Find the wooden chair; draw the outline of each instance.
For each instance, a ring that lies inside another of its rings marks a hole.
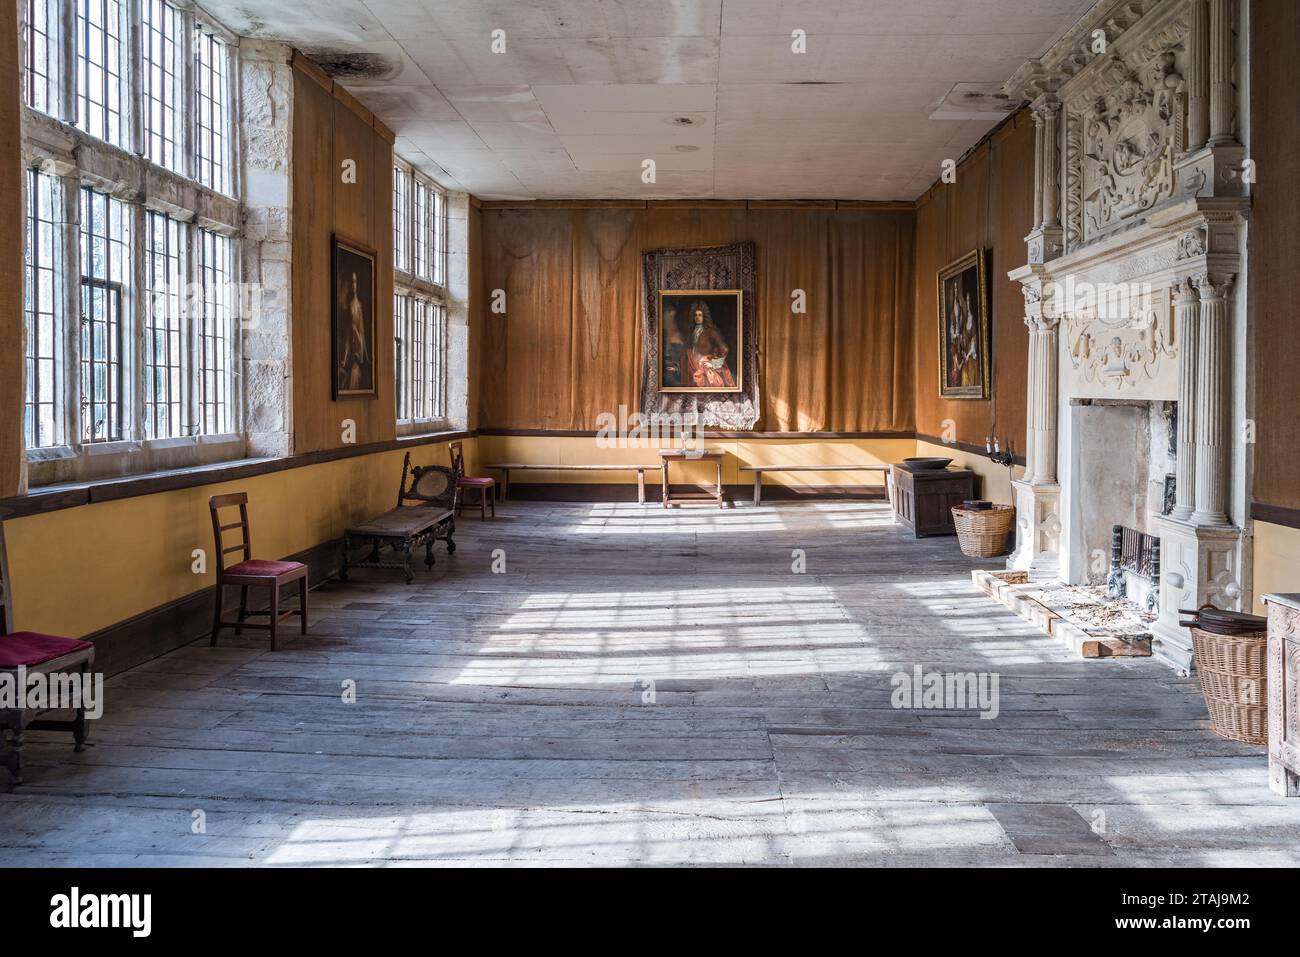
[[[301,634],[308,634],[308,568],[304,564],[290,561],[256,560],[251,557],[250,526],[247,513],[247,493],[240,492],[211,497],[209,502],[215,543],[217,564],[213,622],[210,645],[215,647],[221,628],[233,627],[238,636],[244,627],[269,631],[271,651],[276,651],[277,624],[283,619],[295,614],[301,616]],[[228,585],[241,588],[238,618],[235,622],[222,621],[223,592]],[[280,587],[298,581],[299,607],[280,614],[279,609]],[[267,588],[269,595],[268,612],[249,612],[248,607],[249,588]],[[236,506],[239,510],[239,521],[221,525],[220,509]],[[223,539],[224,532],[237,528],[241,530],[241,542],[226,548]],[[231,567],[225,567],[225,556],[233,552],[243,552],[243,559]],[[270,617],[268,623],[249,623],[245,620],[253,615]]]
[[[487,519],[490,502],[491,516],[495,519],[495,504],[497,483],[494,477],[469,476],[465,474],[462,446],[460,441],[447,443],[450,451],[452,469],[458,476],[458,489],[478,489],[477,501],[469,504],[478,504],[483,519]],[[465,496],[461,496],[457,508],[457,515],[462,514],[465,503]]]
[[[32,632],[14,632],[9,572],[2,524],[0,524],[0,608],[3,631],[0,635],[0,671],[12,673],[15,688],[19,668],[23,668],[28,679],[34,674],[66,674],[79,671],[83,690],[88,680],[95,652],[91,642]],[[38,710],[15,708],[0,709],[0,729],[8,729],[11,735],[3,759],[15,783],[22,783],[22,751],[26,729],[72,731],[76,753],[84,751],[87,734],[84,696],[78,708],[49,708]],[[70,711],[75,715],[72,720],[39,719],[40,715],[59,710]]]

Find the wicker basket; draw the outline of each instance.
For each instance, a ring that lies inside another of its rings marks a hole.
[[[1007,549],[1009,535],[1014,523],[1015,509],[1009,505],[995,505],[988,510],[974,510],[955,506],[951,509],[961,551],[970,557],[992,557],[1004,554]]]
[[[1258,745],[1267,745],[1267,632],[1263,631],[1234,636],[1214,634],[1197,627],[1191,627],[1196,668],[1214,732],[1223,738]]]

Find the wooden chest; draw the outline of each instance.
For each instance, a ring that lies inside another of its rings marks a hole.
[[[1274,792],[1287,797],[1300,797],[1300,594],[1270,594],[1262,597],[1268,611],[1268,680],[1269,768],[1270,786]]]
[[[894,513],[897,521],[909,528],[916,537],[956,534],[951,508],[976,497],[976,473],[968,469],[915,470],[905,464],[893,464],[891,468]]]

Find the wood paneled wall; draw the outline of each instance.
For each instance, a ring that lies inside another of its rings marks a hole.
[[[1007,272],[1026,262],[1025,238],[1032,226],[1034,155],[1034,130],[1029,111],[1022,111],[996,131],[959,166],[955,184],[937,184],[918,202],[916,238],[916,322],[915,413],[918,433],[944,438],[944,420],[955,422],[957,441],[981,445],[996,426],[997,434],[1012,437],[1016,454],[1023,454],[1026,431],[1027,354],[1028,340],[1021,285],[1008,279]],[[989,400],[946,400],[939,397],[937,292],[936,275],[941,268],[981,245],[986,250],[991,306],[992,390]]]
[[[0,497],[15,495],[19,487],[24,451],[22,420],[23,402],[24,348],[23,288],[24,236],[23,206],[24,190],[21,154],[21,96],[16,4],[0,4],[0,271],[9,278],[0,288]]]
[[[594,429],[599,413],[638,409],[642,377],[641,253],[654,248],[715,245],[750,240],[757,244],[759,367],[762,408],[757,429],[771,431],[912,431],[913,390],[912,246],[915,217],[910,209],[836,209],[832,203],[812,208],[724,202],[698,205],[653,204],[486,208],[482,212],[482,300],[490,305],[495,288],[506,292],[506,315],[485,312],[479,366],[479,425],[494,428]],[[807,313],[792,313],[792,295],[797,288],[806,293]]]
[[[1300,123],[1300,86],[1296,81],[1296,54],[1300,47],[1300,5],[1292,0],[1259,0],[1255,4],[1254,42],[1251,93],[1253,99],[1250,154],[1257,163],[1249,247],[1249,299],[1255,339],[1256,374],[1253,379],[1257,420],[1254,501],[1290,509],[1300,509],[1300,380],[1295,371],[1300,352],[1300,272],[1296,265],[1300,255]]]
[[[482,388],[479,372],[484,336],[484,325],[487,308],[483,296],[483,278],[482,212],[479,201],[471,196],[467,213],[467,242],[468,332],[466,372],[467,404],[466,408],[467,428],[472,429],[478,427],[480,399]]]
[[[292,263],[293,449],[297,454],[344,445],[342,423],[347,418],[356,422],[356,444],[395,438],[393,287],[392,134],[359,103],[300,55],[294,59]],[[376,250],[375,325],[376,397],[332,400],[331,236],[335,233]],[[343,182],[343,161],[356,161],[356,183]]]

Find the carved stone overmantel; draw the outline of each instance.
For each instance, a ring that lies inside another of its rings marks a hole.
[[[1071,425],[1071,403],[1176,403],[1178,424],[1169,471],[1175,475],[1174,504],[1168,515],[1146,514],[1147,524],[1161,537],[1163,573],[1159,619],[1154,627],[1156,652],[1178,668],[1191,668],[1187,631],[1178,627],[1177,610],[1211,601],[1230,609],[1249,604],[1249,555],[1242,549],[1243,491],[1233,486],[1233,468],[1240,469],[1231,412],[1245,403],[1230,372],[1245,316],[1237,315],[1232,281],[1242,270],[1249,204],[1244,151],[1236,136],[1238,35],[1233,28],[1235,0],[1117,0],[1099,3],[1041,58],[1026,63],[1005,86],[1010,97],[1029,102],[1037,132],[1034,227],[1026,238],[1026,264],[1007,274],[1023,285],[1029,329],[1027,469],[1013,486],[1020,537],[1009,567],[1071,579],[1087,567],[1076,517],[1090,489],[1078,487],[1078,439]]]

